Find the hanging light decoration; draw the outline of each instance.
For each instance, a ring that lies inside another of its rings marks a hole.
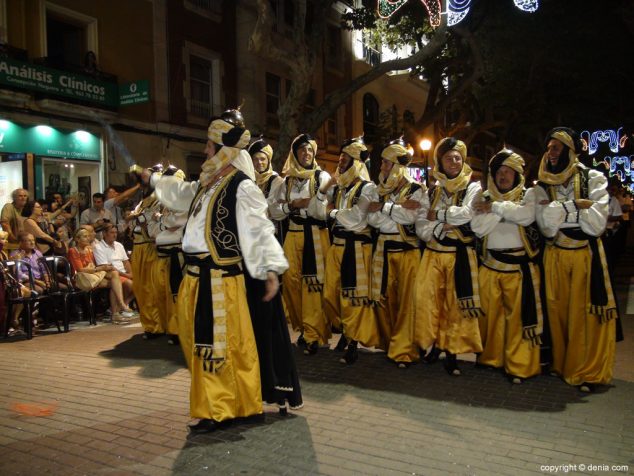
[[[448,0],[447,3],[448,20],[447,21],[448,26],[453,26],[459,23],[465,18],[468,13],[470,8],[471,0]]]
[[[539,0],[513,0],[516,7],[521,10],[525,12],[532,13],[536,11],[539,7]]]
[[[471,5],[471,0],[446,0],[447,6],[448,26],[454,26],[464,19],[468,13]],[[441,0],[420,0],[428,12],[431,26],[436,29],[441,23],[442,9],[442,4]],[[405,4],[409,0],[379,0],[377,8],[379,17],[385,19],[390,17]],[[534,13],[539,7],[539,0],[513,0],[516,7],[525,12]]]

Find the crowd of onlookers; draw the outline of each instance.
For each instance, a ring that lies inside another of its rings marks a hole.
[[[65,197],[56,192],[48,200],[31,200],[28,191],[20,188],[13,191],[9,202],[3,206],[0,216],[0,259],[2,263],[0,298],[0,321],[3,333],[8,320],[9,334],[19,334],[24,310],[22,306],[16,306],[11,316],[7,316],[6,290],[9,286],[18,287],[20,296],[27,297],[33,292],[40,296],[54,288],[63,290],[67,288],[67,281],[64,275],[65,267],[49,271],[45,256],[63,256],[70,264],[72,286],[85,291],[102,288],[109,289],[109,308],[103,314],[114,322],[127,322],[138,314],[129,306],[134,299],[132,288],[133,277],[129,259],[131,250],[127,205],[134,197],[139,186],[135,186],[121,193],[114,187],[108,187],[106,194],[98,193],[92,194],[92,206],[79,213],[78,201],[75,196]],[[59,320],[59,316],[46,316],[38,308],[33,315],[33,325],[49,324],[45,321]],[[47,307],[48,312],[61,312],[61,308]],[[20,266],[12,264],[19,260]],[[25,261],[29,266],[22,265]]]

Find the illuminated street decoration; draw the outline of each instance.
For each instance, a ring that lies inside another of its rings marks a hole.
[[[471,0],[448,0],[447,6],[448,16],[448,26],[453,26],[457,24],[465,18],[468,13],[470,8]]]
[[[405,4],[409,0],[379,0],[378,5],[378,13],[379,17],[386,19],[393,15],[399,8]]]
[[[537,0],[514,0],[514,2],[515,6],[521,10],[526,12],[531,13],[535,12],[539,7],[539,1]]]
[[[441,22],[441,14],[447,13],[448,26],[454,26],[464,19],[468,13],[471,5],[471,0],[446,0],[447,4],[447,11],[443,13],[441,0],[420,0],[425,7],[429,15],[431,27],[435,28],[439,26]],[[379,17],[386,19],[390,17],[404,5],[409,0],[378,0],[378,13]],[[525,12],[534,13],[539,7],[539,0],[513,0],[516,7]]]
[[[628,134],[623,131],[623,127],[616,129],[600,129],[592,132],[585,130],[580,134],[583,150],[588,152],[588,154],[592,159],[592,166],[607,173],[608,177],[615,177],[627,188],[634,191],[634,155],[628,155],[632,152],[631,148],[625,149],[629,138]],[[604,143],[603,147],[608,155],[604,155],[600,152]]]
[[[614,153],[618,153],[618,151],[624,147],[627,140],[627,135],[622,135],[622,127],[617,130],[598,130],[591,133],[586,130],[580,133],[584,146],[584,150],[588,151],[589,155],[594,155],[597,151],[599,147],[599,142],[608,143],[610,150]]]

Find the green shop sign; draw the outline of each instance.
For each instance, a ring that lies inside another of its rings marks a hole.
[[[73,132],[62,131],[46,125],[24,127],[7,120],[0,119],[0,152],[11,153],[31,153],[42,156],[90,160],[101,160],[101,146],[99,137],[86,131],[81,130]]]
[[[149,80],[140,80],[138,81],[121,84],[119,87],[119,103],[121,106],[149,102]]]
[[[118,89],[118,84],[101,81],[97,79],[28,63],[20,62],[8,59],[0,59],[0,84],[83,100],[116,108],[119,104]]]

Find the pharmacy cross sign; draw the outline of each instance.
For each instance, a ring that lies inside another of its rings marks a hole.
[[[446,0],[446,12],[442,11],[442,0],[420,0],[427,11],[430,19],[430,23],[433,28],[438,27],[441,23],[441,14],[446,13],[448,26],[452,26],[457,24],[465,18],[469,11],[472,0]],[[390,17],[405,4],[410,0],[379,0],[378,5],[378,14],[380,18],[386,19]],[[523,11],[531,13],[536,11],[539,6],[539,0],[513,0],[516,7]]]

